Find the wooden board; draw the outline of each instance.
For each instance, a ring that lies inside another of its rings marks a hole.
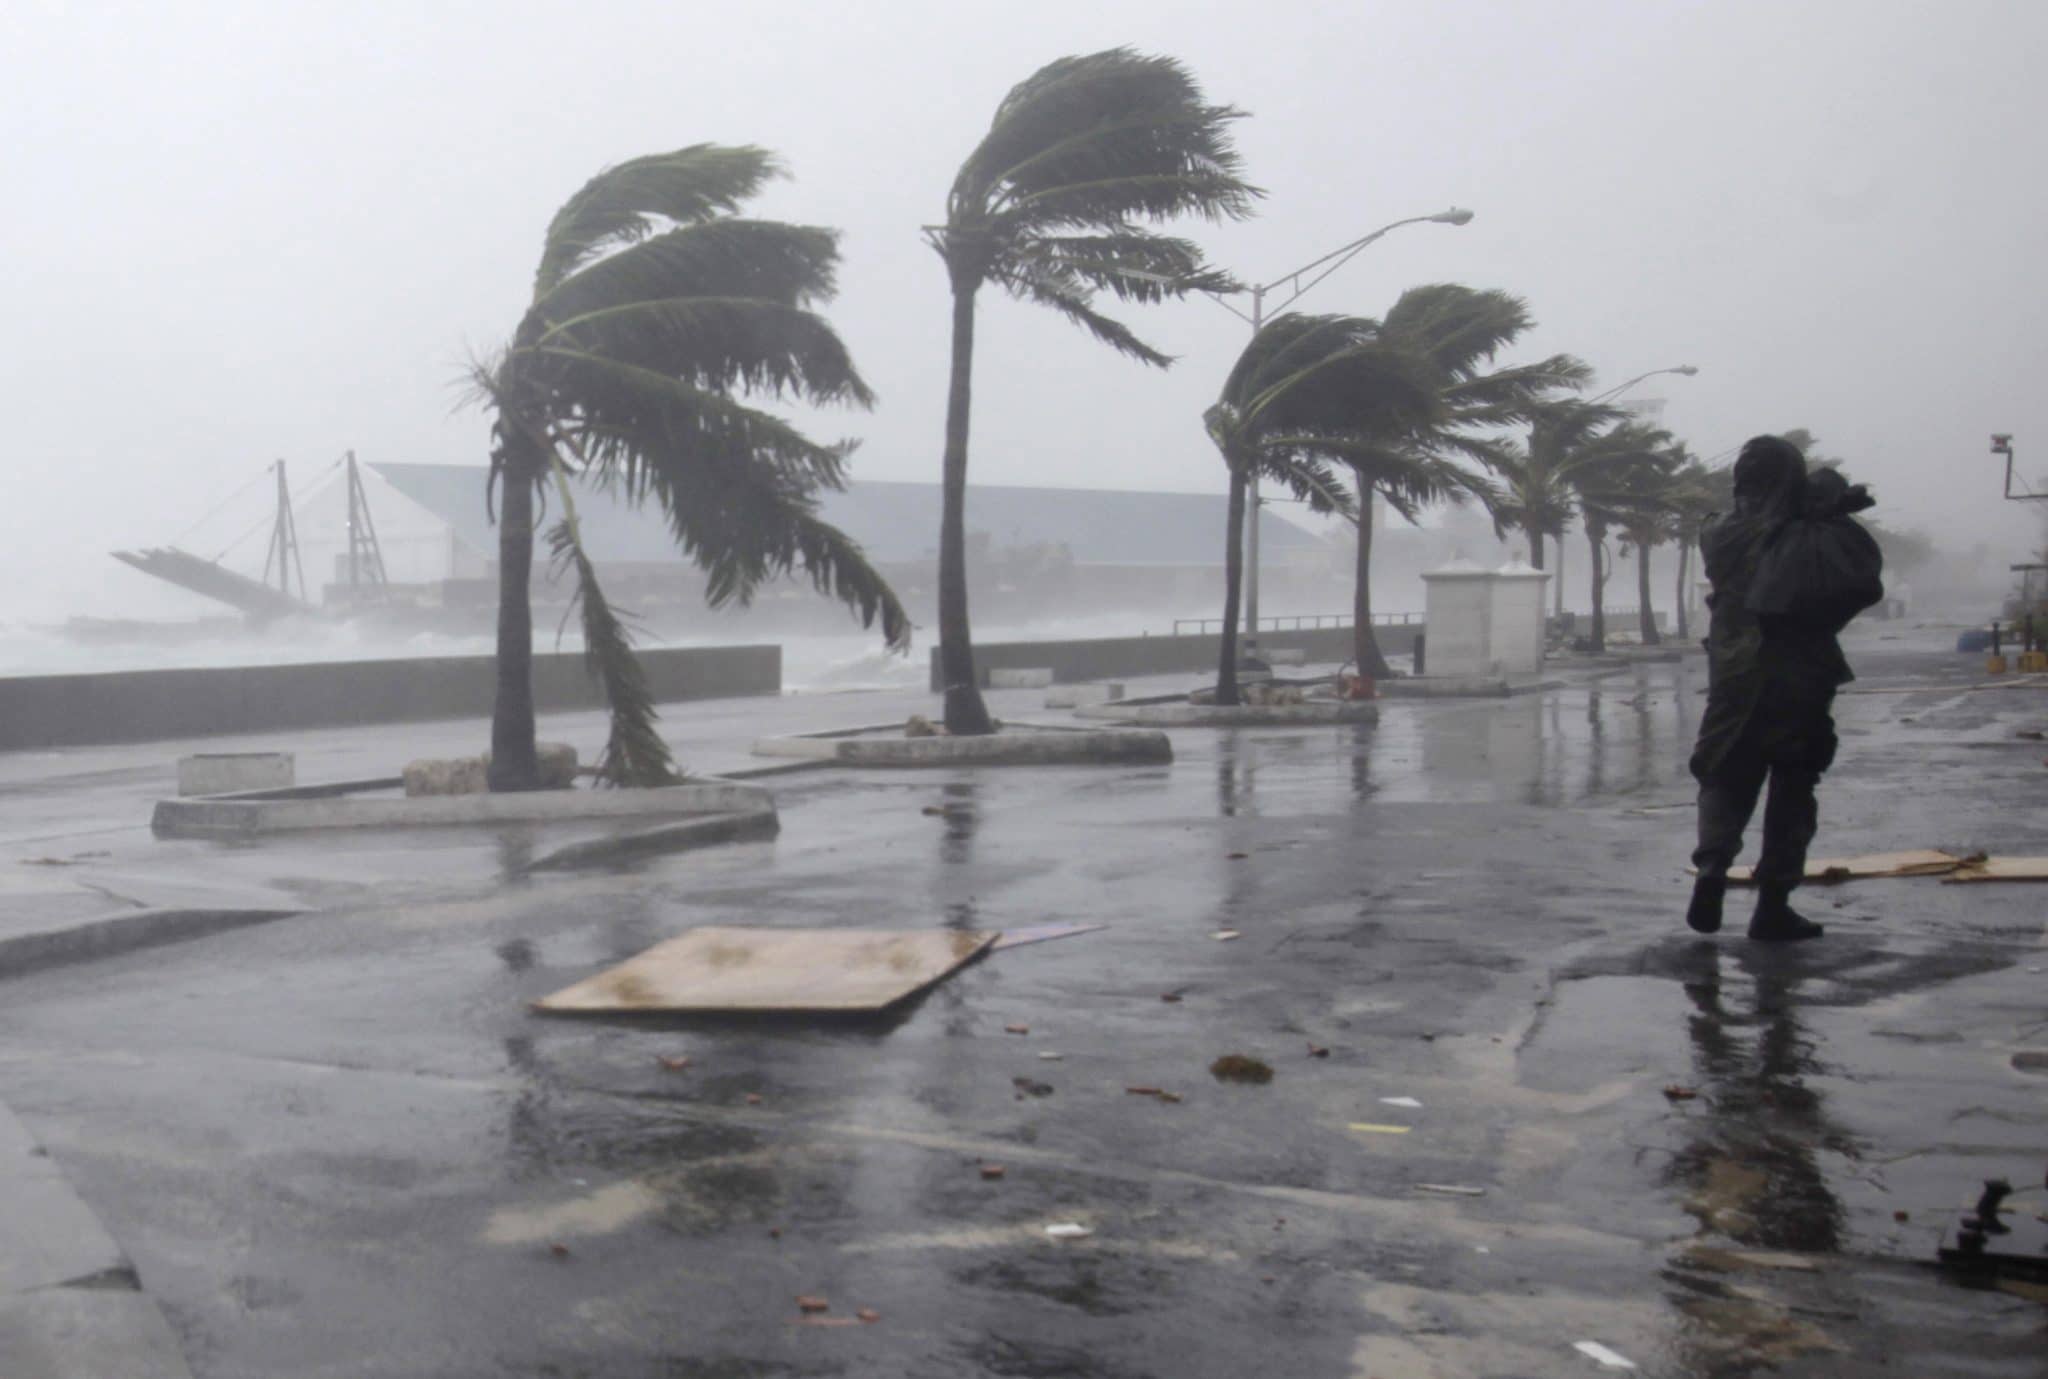
[[[535,1008],[552,1013],[607,1013],[878,1012],[934,984],[983,952],[996,939],[996,934],[942,930],[915,931],[778,929],[705,926],[658,944],[628,960],[539,1000]]]
[[[2048,857],[1991,857],[1965,865],[1945,879],[1950,882],[1959,883],[1988,882],[2048,882]]]
[[[1943,851],[1923,849],[1840,858],[1809,858],[1804,877],[1810,882],[1823,883],[1862,879],[1945,876],[1965,865],[1965,859]],[[1746,885],[1754,883],[1754,868],[1744,866],[1731,868],[1727,879],[1731,884]]]

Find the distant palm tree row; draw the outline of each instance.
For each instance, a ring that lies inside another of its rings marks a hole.
[[[560,510],[547,536],[554,560],[574,576],[589,665],[607,692],[612,726],[599,775],[613,785],[661,784],[676,777],[622,618],[607,604],[576,519],[572,479],[661,506],[682,552],[707,572],[712,603],[745,602],[764,581],[799,572],[902,649],[910,631],[904,608],[856,544],[817,516],[819,492],[842,487],[853,441],[817,442],[765,407],[785,401],[870,406],[874,398],[820,308],[835,292],[837,232],[740,215],[779,167],[763,149],[702,144],[605,169],[562,207],[548,227],[529,303],[507,348],[473,368],[476,393],[494,415],[490,482],[500,508],[500,599],[491,788],[537,787],[529,584],[536,514],[551,493]],[[1611,533],[1639,553],[1676,541],[1681,565],[1719,483],[1667,434],[1573,397],[1591,371],[1570,355],[1499,367],[1494,359],[1532,325],[1526,303],[1506,293],[1440,283],[1406,291],[1381,318],[1284,314],[1264,323],[1232,368],[1203,420],[1228,472],[1225,619],[1217,698],[1235,703],[1243,531],[1250,485],[1275,481],[1317,510],[1351,518],[1358,530],[1354,655],[1363,677],[1388,675],[1371,623],[1372,500],[1412,520],[1431,503],[1480,501],[1504,531],[1526,532],[1535,565],[1576,515],[1591,549],[1592,645],[1604,644],[1605,543]],[[1191,243],[1152,228],[1185,215],[1218,222],[1248,216],[1261,192],[1243,179],[1230,128],[1243,112],[1211,103],[1178,61],[1119,49],[1053,62],[1010,91],[953,182],[943,224],[926,232],[945,265],[953,302],[937,591],[945,727],[960,735],[993,731],[975,673],[967,595],[965,507],[977,293],[987,285],[1061,313],[1108,347],[1155,367],[1172,361],[1099,307],[1101,295],[1139,305],[1238,288]],[[1643,638],[1655,641],[1646,559],[1640,559]]]

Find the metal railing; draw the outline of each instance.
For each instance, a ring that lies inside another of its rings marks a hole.
[[[1280,631],[1351,627],[1354,621],[1351,614],[1321,614],[1317,615],[1286,615],[1264,616],[1256,620],[1259,631]],[[1218,618],[1174,619],[1173,636],[1221,632],[1225,620]],[[1371,617],[1375,626],[1403,626],[1423,621],[1422,613],[1376,613]]]

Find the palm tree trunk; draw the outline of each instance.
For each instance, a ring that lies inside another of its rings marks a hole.
[[[1639,606],[1639,624],[1640,638],[1643,645],[1658,645],[1662,642],[1656,625],[1652,603],[1650,567],[1651,544],[1646,541],[1637,541],[1636,548],[1638,563]]]
[[[501,473],[499,535],[499,603],[495,667],[496,679],[488,784],[492,791],[530,790],[539,788],[532,672],[531,581],[536,473],[530,444],[501,430],[505,464]]]
[[[1529,559],[1532,569],[1545,570],[1544,534],[1539,530],[1532,526],[1524,529],[1529,541]]]
[[[1370,587],[1370,567],[1373,539],[1371,513],[1371,489],[1361,484],[1364,500],[1359,522],[1354,592],[1354,658],[1360,675],[1372,681],[1391,677],[1392,671],[1377,642],[1372,625]]]
[[[967,469],[976,284],[955,273],[950,385],[945,428],[942,517],[938,577],[938,612],[945,729],[955,736],[987,735],[995,730],[978,687],[970,638],[965,551],[964,501]]]
[[[1682,642],[1689,640],[1688,619],[1687,577],[1689,572],[1690,542],[1681,538],[1679,542],[1676,596],[1675,628],[1677,638]]]
[[[1247,502],[1247,481],[1233,464],[1227,505],[1224,602],[1219,665],[1215,701],[1218,705],[1236,705],[1241,703],[1236,674],[1238,647],[1237,633],[1243,565],[1243,535]]]
[[[1591,603],[1589,634],[1589,649],[1596,654],[1605,653],[1604,635],[1605,631],[1602,562],[1602,546],[1604,538],[1604,528],[1588,520],[1585,527],[1589,542]]]

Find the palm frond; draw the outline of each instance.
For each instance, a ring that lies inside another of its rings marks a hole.
[[[566,517],[551,527],[546,535],[557,571],[567,565],[576,575],[571,608],[580,614],[586,669],[601,686],[610,712],[608,741],[595,766],[600,782],[614,787],[651,787],[672,784],[681,779],[668,748],[655,725],[657,716],[644,671],[633,651],[627,627],[605,598],[595,569],[581,542],[574,521]]]
[[[535,281],[535,299],[546,295],[581,264],[600,252],[642,239],[665,223],[696,224],[733,212],[783,170],[773,155],[757,147],[698,144],[671,152],[644,156],[603,170],[562,205],[549,225]]]
[[[1015,295],[1021,299],[1052,308],[1105,344],[1128,356],[1157,367],[1168,367],[1174,359],[1146,343],[1125,325],[1093,309],[1089,293],[1060,285],[1055,281],[1026,276],[1006,277],[997,279]]]

